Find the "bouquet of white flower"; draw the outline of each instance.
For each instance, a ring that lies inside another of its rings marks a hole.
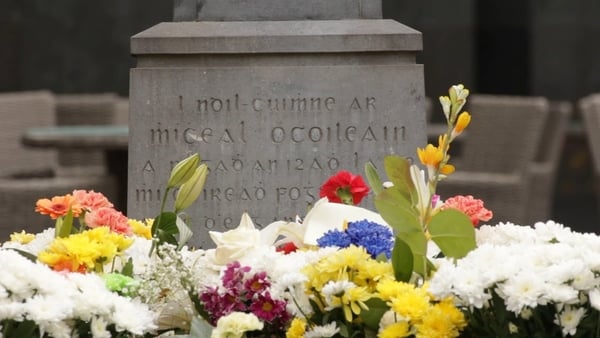
[[[464,336],[486,337],[600,337],[600,236],[575,232],[560,224],[550,221],[545,223],[537,223],[533,228],[504,223],[494,226],[482,226],[477,232],[478,247],[461,260],[440,259],[435,262],[438,268],[430,282],[430,291],[439,297],[454,296],[466,314],[469,323]]]

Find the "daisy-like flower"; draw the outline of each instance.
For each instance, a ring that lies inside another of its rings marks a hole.
[[[306,324],[307,324],[305,320],[300,318],[294,318],[291,323],[290,326],[286,332],[286,338],[303,338],[305,334],[306,330]]]
[[[27,244],[30,242],[35,239],[35,235],[30,233],[26,233],[23,229],[21,232],[16,232],[10,235],[10,241],[13,242],[21,244]]]
[[[313,326],[305,333],[304,338],[327,338],[332,337],[338,333],[340,329],[335,322],[333,322],[328,324],[319,326]]]
[[[575,335],[578,326],[584,316],[586,312],[585,308],[579,308],[570,306],[566,306],[564,310],[555,318],[554,323],[562,327],[562,331],[564,336],[571,335],[571,336]]]
[[[77,200],[70,194],[67,194],[63,196],[56,196],[51,199],[39,199],[36,203],[35,211],[41,213],[39,214],[48,215],[53,219],[57,219],[58,217],[65,216],[71,210],[74,217],[79,217],[82,211],[82,209]]]
[[[320,197],[327,197],[330,202],[341,203],[352,205],[358,205],[369,192],[369,188],[360,175],[355,175],[347,171],[339,171],[337,174],[329,178],[322,186],[320,190]]]

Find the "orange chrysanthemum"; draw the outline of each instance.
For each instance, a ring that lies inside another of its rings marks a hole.
[[[54,196],[51,200],[47,199],[39,199],[36,203],[35,211],[45,215],[49,215],[52,219],[56,219],[67,214],[69,210],[72,210],[73,216],[78,218],[81,213],[81,207],[73,196],[69,194],[62,196]]]

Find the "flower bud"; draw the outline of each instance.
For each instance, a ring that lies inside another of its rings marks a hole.
[[[451,134],[451,140],[460,135],[464,130],[470,123],[471,119],[471,115],[467,112],[465,111],[459,115],[455,126]]]
[[[445,114],[447,121],[450,117],[450,115],[451,103],[450,98],[447,96],[440,96],[439,99],[441,105],[443,110],[444,116]]]
[[[192,176],[198,166],[201,157],[197,154],[192,155],[181,161],[172,169],[170,177],[167,184],[167,188],[172,188],[177,187],[189,180]]]
[[[185,209],[191,205],[198,197],[202,191],[205,183],[208,172],[207,164],[203,164],[198,166],[189,180],[185,181],[181,186],[177,194],[175,202],[175,211],[176,213]]]

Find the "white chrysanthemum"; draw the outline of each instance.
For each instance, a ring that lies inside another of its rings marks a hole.
[[[558,314],[554,321],[554,323],[562,327],[562,331],[564,336],[571,335],[575,335],[578,326],[581,320],[584,316],[586,311],[584,308],[578,308],[567,306],[563,310],[560,314]]]
[[[595,309],[600,311],[600,289],[596,288],[589,292],[589,297],[590,305]]]
[[[50,337],[59,338],[72,338],[71,333],[73,329],[70,325],[63,321],[59,321],[61,322],[39,323],[38,322],[41,332],[46,332]]]
[[[552,221],[545,222],[537,222],[534,226],[536,235],[539,241],[550,242],[556,241],[561,242],[568,241],[573,235],[571,229],[559,223]]]
[[[96,316],[94,316],[92,320],[90,325],[92,334],[94,338],[111,338],[111,334],[107,329],[107,322],[104,318]]]
[[[146,332],[155,328],[155,313],[149,310],[147,305],[136,299],[131,299],[120,297],[115,295],[114,302],[114,311],[111,316],[111,321],[115,324],[118,331],[128,331],[137,335],[142,335]]]
[[[325,297],[326,309],[330,310],[337,307],[341,307],[340,301],[335,299],[337,298],[339,299],[346,291],[357,286],[352,282],[345,280],[341,280],[339,281],[329,281],[323,286],[322,293]]]
[[[498,285],[498,292],[500,296],[504,298],[507,310],[519,314],[522,309],[526,307],[536,307],[541,297],[546,294],[547,290],[544,280],[538,275],[527,271],[523,271],[504,283]]]
[[[148,254],[150,252],[152,241],[138,236],[128,248],[124,251],[120,257],[116,257],[114,263],[112,261],[105,263],[105,271],[121,271],[123,266],[127,263],[130,258],[132,259],[133,269],[133,275],[141,275],[152,261]]]
[[[113,305],[113,296],[114,294],[107,290],[103,281],[100,277],[94,274],[85,274],[71,273],[66,276],[80,292],[74,294],[72,299],[75,303],[75,316],[87,322],[91,321],[94,315],[107,316],[111,313]]]
[[[304,337],[307,338],[327,338],[332,337],[338,333],[340,329],[337,326],[335,322],[333,322],[328,324],[320,326],[315,326],[306,332],[305,331]]]
[[[50,243],[54,240],[55,228],[48,228],[43,231],[37,234],[33,240],[26,244],[22,244],[15,242],[8,241],[2,244],[1,248],[12,248],[21,250],[30,253],[35,256],[38,256],[39,253],[48,247]]]
[[[559,303],[566,304],[573,304],[579,302],[579,291],[567,284],[562,284],[549,282],[545,284],[547,292],[537,301],[542,305],[550,303],[559,304]]]
[[[37,322],[55,322],[64,320],[72,316],[73,310],[75,305],[71,299],[63,299],[59,302],[57,302],[57,298],[53,295],[46,296],[44,295],[36,295],[26,300],[23,310],[27,313],[27,319]]]
[[[381,318],[379,324],[379,328],[380,330],[384,329],[389,326],[396,323],[405,321],[408,322],[408,320],[396,312],[392,310],[387,310]]]

